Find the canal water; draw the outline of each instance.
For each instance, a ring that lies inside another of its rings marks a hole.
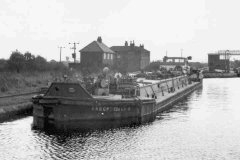
[[[0,160],[9,160],[13,159],[20,160],[53,159],[141,159],[170,159],[174,160],[179,159],[189,160],[198,159],[240,159],[240,107],[239,103],[240,99],[240,79],[235,78],[229,79],[203,79],[203,87],[195,91],[168,111],[158,115],[155,121],[150,123],[134,127],[127,127],[111,129],[106,129],[94,131],[78,132],[55,134],[43,131],[33,130],[31,126],[33,119],[31,116],[18,119],[0,124]]]

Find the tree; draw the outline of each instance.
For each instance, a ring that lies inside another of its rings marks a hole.
[[[34,70],[35,68],[34,59],[35,61],[35,56],[31,54],[31,53],[27,51],[27,53],[26,51],[24,55],[25,61],[25,68],[28,70]]]
[[[35,58],[35,56],[31,54],[31,53],[27,51],[26,53],[25,51],[24,57],[26,61],[34,60]]]
[[[12,51],[12,53],[8,61],[8,68],[12,70],[16,70],[18,72],[24,68],[25,64],[25,59],[23,54],[21,54],[17,49],[16,51]]]
[[[36,68],[36,69],[41,71],[46,70],[47,64],[47,63],[46,59],[38,55],[34,60],[34,64]]]

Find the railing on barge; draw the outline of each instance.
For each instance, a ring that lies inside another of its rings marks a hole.
[[[193,81],[197,81],[197,76],[195,75],[188,76],[186,75],[181,75],[183,76],[179,76],[166,79],[154,80],[146,79],[144,77],[144,80],[138,79],[136,83],[135,81],[133,84],[133,79],[132,79],[132,83],[130,83],[129,84],[129,87],[122,88],[122,90],[116,89],[118,90],[112,94],[122,94],[122,98],[141,97],[151,98],[155,98],[155,99],[160,95],[164,96],[165,94],[173,92],[177,89],[183,88],[184,87],[191,83]],[[124,79],[120,81],[124,81],[128,81],[127,79],[124,80]],[[129,79],[129,82],[131,81],[131,79]],[[126,82],[125,87],[127,84]]]
[[[188,76],[177,76],[179,77],[168,78],[170,79],[156,80],[146,80],[143,82],[137,82],[141,84],[137,89],[136,91],[136,95],[142,97],[157,98],[157,94],[161,92],[163,97],[165,93],[175,92],[176,88],[180,89],[178,88],[182,87],[187,86],[189,82],[188,81]]]

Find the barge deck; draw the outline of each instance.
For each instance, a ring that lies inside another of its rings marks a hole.
[[[178,77],[162,80],[139,80],[138,86],[134,88],[134,96],[126,97],[122,95],[112,94],[106,96],[92,95],[88,94],[86,90],[82,86],[75,83],[53,83],[45,95],[41,97],[37,97],[33,98],[33,111],[34,121],[33,125],[38,128],[44,128],[50,124],[55,127],[59,128],[70,128],[74,127],[75,129],[84,128],[95,129],[96,126],[102,128],[105,123],[110,127],[114,127],[116,125],[121,126],[141,124],[152,121],[154,120],[157,114],[164,111],[193,91],[202,86],[202,80],[194,81],[190,80],[197,78],[185,76],[180,76]],[[84,96],[81,97],[77,96],[77,92]],[[60,92],[63,90],[67,90],[70,92]]]

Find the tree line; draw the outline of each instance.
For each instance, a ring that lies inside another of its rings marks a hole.
[[[2,59],[0,59],[0,71],[15,71],[19,73],[19,72],[28,71],[39,71],[56,70],[60,70],[68,68],[63,64],[53,60],[49,62],[43,57],[38,55],[39,56],[36,56],[29,52],[28,51],[23,54],[17,50],[16,51],[12,51],[12,52],[8,60]]]

